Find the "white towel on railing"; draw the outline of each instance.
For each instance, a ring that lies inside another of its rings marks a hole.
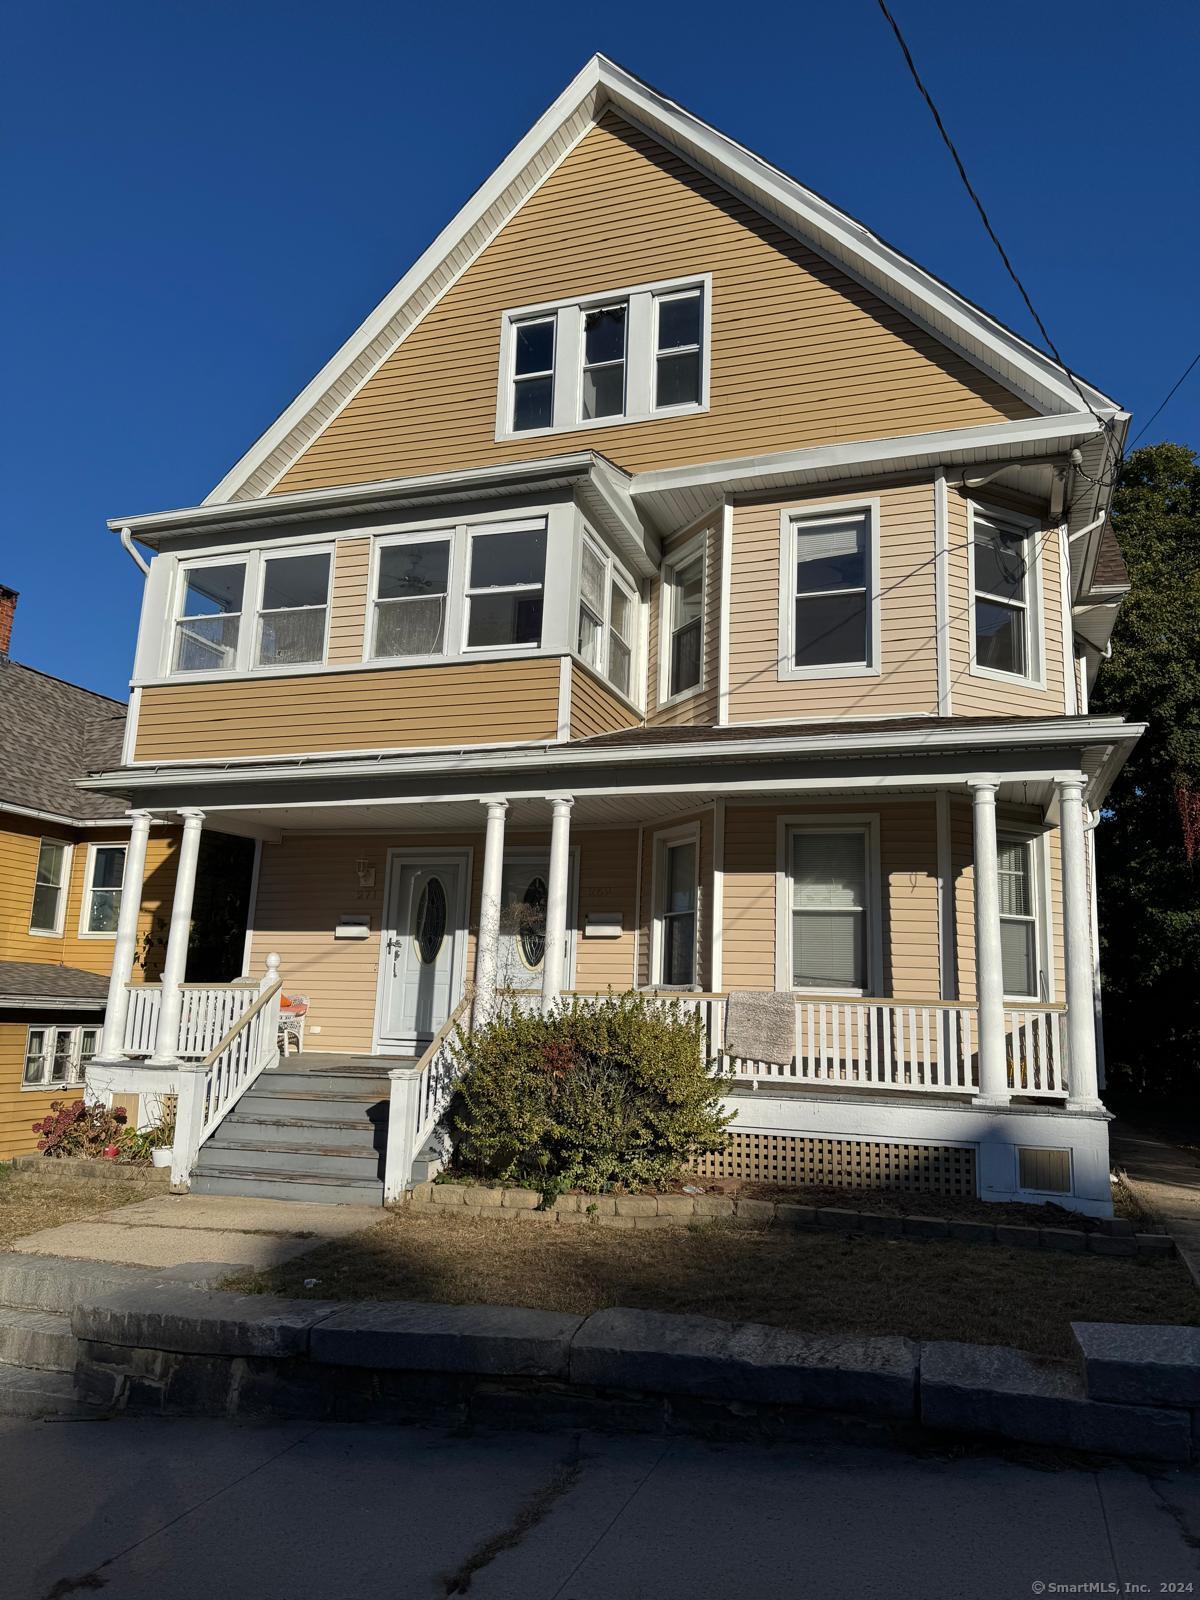
[[[795,1056],[795,1000],[790,992],[740,991],[729,993],[726,1012],[724,1049],[727,1056],[788,1066]]]

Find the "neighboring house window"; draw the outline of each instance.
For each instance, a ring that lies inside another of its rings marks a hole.
[[[330,553],[317,552],[266,556],[263,560],[262,592],[258,622],[257,664],[261,666],[308,664],[322,661],[324,657],[330,574]]]
[[[580,599],[577,644],[579,654],[585,662],[627,696],[631,693],[635,606],[633,591],[617,572],[612,560],[587,538],[583,540],[580,575]]]
[[[868,902],[869,890],[868,835],[867,830],[799,827],[791,828],[788,839],[788,876],[790,885],[791,983],[794,988],[865,993],[868,988],[870,937]]]
[[[502,319],[497,437],[561,431],[703,410],[707,405],[710,328],[710,282],[707,276],[694,280],[677,280],[617,290],[596,296],[507,311]]]
[[[975,509],[972,513],[972,533],[974,661],[977,668],[1023,679],[1035,677],[1037,670],[1034,618],[1034,577],[1035,531],[1032,526]]]
[[[388,658],[440,654],[444,649],[451,543],[448,537],[384,545],[378,552],[374,625],[372,656]]]
[[[516,323],[512,329],[513,351],[512,432],[551,428],[554,412],[555,317],[548,317]]]
[[[705,588],[705,549],[703,544],[667,567],[662,592],[666,646],[665,699],[670,699],[699,689],[703,675],[703,631]]]
[[[865,509],[844,513],[837,511],[792,516],[785,525],[785,546],[790,536],[791,592],[784,600],[790,611],[791,635],[786,670],[803,675],[823,676],[847,670],[865,670],[873,666],[871,583],[873,565],[871,513]]]
[[[173,665],[177,672],[231,670],[237,666],[246,573],[245,562],[190,567],[184,570],[180,611],[176,626]]]
[[[583,316],[584,334],[581,416],[584,420],[621,416],[625,410],[626,337],[628,307],[623,303],[585,311]]]
[[[652,983],[666,987],[689,987],[695,985],[696,963],[698,881],[698,840],[693,836],[683,839],[660,841],[657,868],[658,907],[657,912],[656,970],[652,976]]]
[[[39,934],[60,935],[62,931],[66,886],[69,874],[70,846],[58,841],[44,839],[40,841],[29,932]]]
[[[100,936],[115,935],[120,909],[123,877],[127,847],[123,844],[94,844],[89,847],[88,863],[80,930],[82,934]]]
[[[87,1064],[97,1052],[100,1029],[94,1025],[81,1026],[39,1026],[28,1030],[23,1076],[23,1084],[28,1087],[48,1087],[76,1083],[82,1080]]]
[[[466,643],[468,650],[512,646],[538,646],[541,639],[546,548],[545,527],[471,533],[468,563]]]
[[[1001,840],[998,845],[998,863],[1003,989],[1006,996],[1031,998],[1039,995],[1039,949],[1033,842]]]

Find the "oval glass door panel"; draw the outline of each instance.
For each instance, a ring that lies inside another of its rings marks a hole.
[[[432,876],[424,886],[419,898],[414,921],[413,936],[421,962],[428,967],[436,961],[444,943],[447,925],[447,896],[440,878]]]
[[[518,939],[518,947],[522,960],[533,971],[542,965],[545,949],[547,886],[542,877],[536,876],[530,882],[523,897],[522,916]]]

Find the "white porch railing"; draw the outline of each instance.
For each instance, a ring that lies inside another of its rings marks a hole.
[[[390,1073],[389,1123],[385,1159],[384,1202],[396,1200],[412,1184],[414,1163],[432,1136],[448,1106],[453,1092],[455,1073],[454,1035],[469,1009],[469,997],[464,996],[415,1065],[393,1069]]]
[[[175,1137],[172,1149],[171,1180],[175,1186],[187,1186],[201,1147],[260,1074],[278,1062],[279,1010],[282,982],[278,972],[279,957],[271,954],[267,961],[267,971],[250,1003],[199,1062],[185,1064],[180,1067]]]
[[[182,1058],[203,1057],[252,1004],[261,988],[255,979],[246,978],[223,984],[182,984],[183,999],[179,1053]],[[149,1056],[157,1047],[158,1023],[161,1001],[161,984],[131,984],[126,985],[129,997],[125,1026],[123,1049],[128,1056]]]

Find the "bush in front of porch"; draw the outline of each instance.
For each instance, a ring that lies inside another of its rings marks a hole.
[[[631,993],[600,1000],[579,1000],[546,1014],[509,1007],[493,1021],[460,1038],[457,1047],[460,1076],[449,1121],[455,1170],[499,1182],[528,1184],[552,1195],[577,1186],[596,1193],[619,1185],[632,1189],[668,1183],[694,1157],[723,1147],[728,1120],[720,1106],[723,1082],[705,1058],[701,1018],[696,1011]]]

